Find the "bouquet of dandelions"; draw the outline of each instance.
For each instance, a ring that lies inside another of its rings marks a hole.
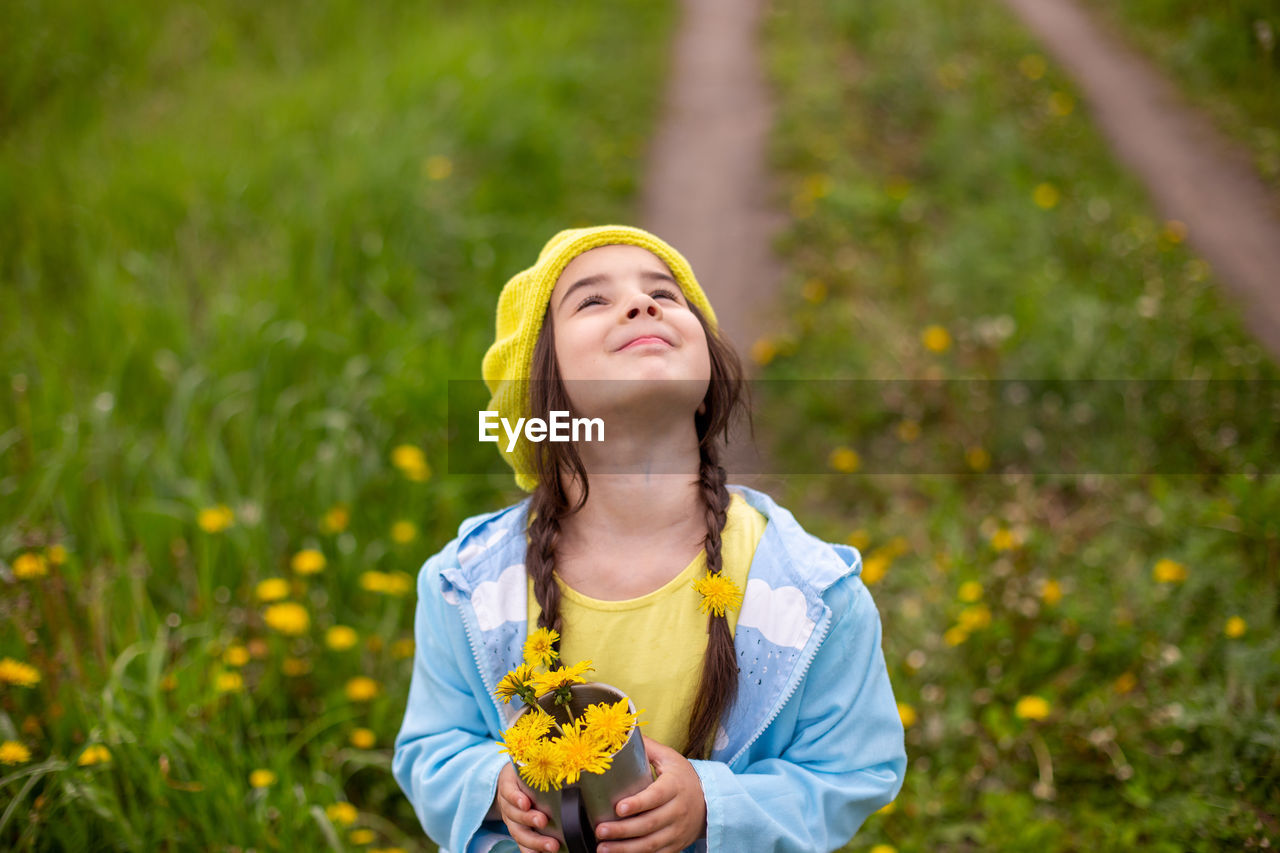
[[[639,721],[628,697],[608,685],[588,684],[583,676],[592,670],[590,659],[564,667],[554,646],[560,636],[553,630],[542,627],[529,636],[523,649],[524,662],[501,679],[494,693],[506,703],[517,696],[529,707],[504,733],[504,740],[498,743],[515,764],[522,779],[535,791],[547,792],[578,783],[584,773],[604,775],[609,769],[616,753],[626,745]],[[583,706],[585,696],[621,697],[615,701],[601,701]]]

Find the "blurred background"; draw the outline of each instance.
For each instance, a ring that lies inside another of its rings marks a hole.
[[[0,832],[4,849],[433,849],[389,771],[412,666],[415,573],[467,517],[522,498],[509,478],[446,473],[447,381],[477,377],[500,287],[562,227],[634,221],[681,9],[676,2],[556,3],[81,3],[14,1],[0,33]],[[743,348],[760,377],[761,441],[780,473],[770,491],[818,536],[856,545],[884,622],[884,649],[906,730],[911,766],[900,798],[868,820],[848,850],[1251,849],[1280,841],[1280,499],[1275,432],[1255,443],[1175,410],[1151,417],[1151,435],[1192,448],[1185,474],[1052,473],[1053,462],[1007,466],[960,409],[931,407],[907,392],[831,402],[812,379],[1230,379],[1274,389],[1276,362],[1247,332],[1224,284],[1109,150],[1074,83],[1002,4],[931,0],[774,0],[760,27],[759,58],[778,101],[767,165],[786,189],[778,329]],[[1182,0],[1084,0],[1099,22],[1143,55],[1245,152],[1267,192],[1280,194],[1280,10],[1265,0],[1204,5]],[[865,434],[877,430],[920,452],[956,446],[962,474],[867,474]],[[1065,419],[1070,409],[1049,395],[1013,401]]]

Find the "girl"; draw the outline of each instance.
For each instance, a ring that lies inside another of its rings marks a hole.
[[[520,663],[524,639],[537,626],[558,631],[562,660],[594,662],[591,679],[619,687],[644,711],[645,748],[658,776],[647,789],[618,803],[618,819],[596,827],[600,853],[652,851],[830,851],[845,845],[869,814],[894,799],[902,784],[906,761],[901,725],[881,650],[879,614],[859,576],[862,562],[855,548],[821,542],[761,491],[726,484],[718,443],[740,402],[741,368],[686,260],[667,243],[639,228],[612,225],[561,231],[546,244],[534,265],[511,278],[498,298],[497,337],[482,363],[494,410],[510,422],[560,411],[603,420],[606,442],[498,442],[528,498],[508,508],[466,519],[455,539],[427,561],[419,575],[415,662],[405,717],[395,744],[393,771],[429,835],[446,851],[556,851],[558,841],[539,832],[548,822],[495,742],[518,711],[492,694],[501,677]]]

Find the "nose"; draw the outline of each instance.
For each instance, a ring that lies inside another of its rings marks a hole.
[[[640,294],[626,313],[627,319],[636,319],[643,311],[650,317],[656,320],[662,320],[662,311],[660,306],[652,297],[647,294]]]

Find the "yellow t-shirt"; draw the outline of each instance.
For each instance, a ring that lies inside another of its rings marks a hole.
[[[561,589],[562,659],[570,664],[589,658],[593,666],[586,679],[612,685],[630,696],[641,713],[642,731],[651,738],[680,751],[688,734],[688,719],[698,688],[707,640],[707,616],[698,610],[701,596],[691,585],[707,571],[705,549],[678,575],[658,589],[637,598],[617,601],[598,600],[581,594],[556,577]],[[745,591],[750,566],[757,545],[767,525],[767,518],[734,492],[731,499],[722,536],[723,573]],[[535,627],[541,610],[528,580],[528,624]],[[726,611],[731,634],[735,628],[738,613],[736,609]]]

